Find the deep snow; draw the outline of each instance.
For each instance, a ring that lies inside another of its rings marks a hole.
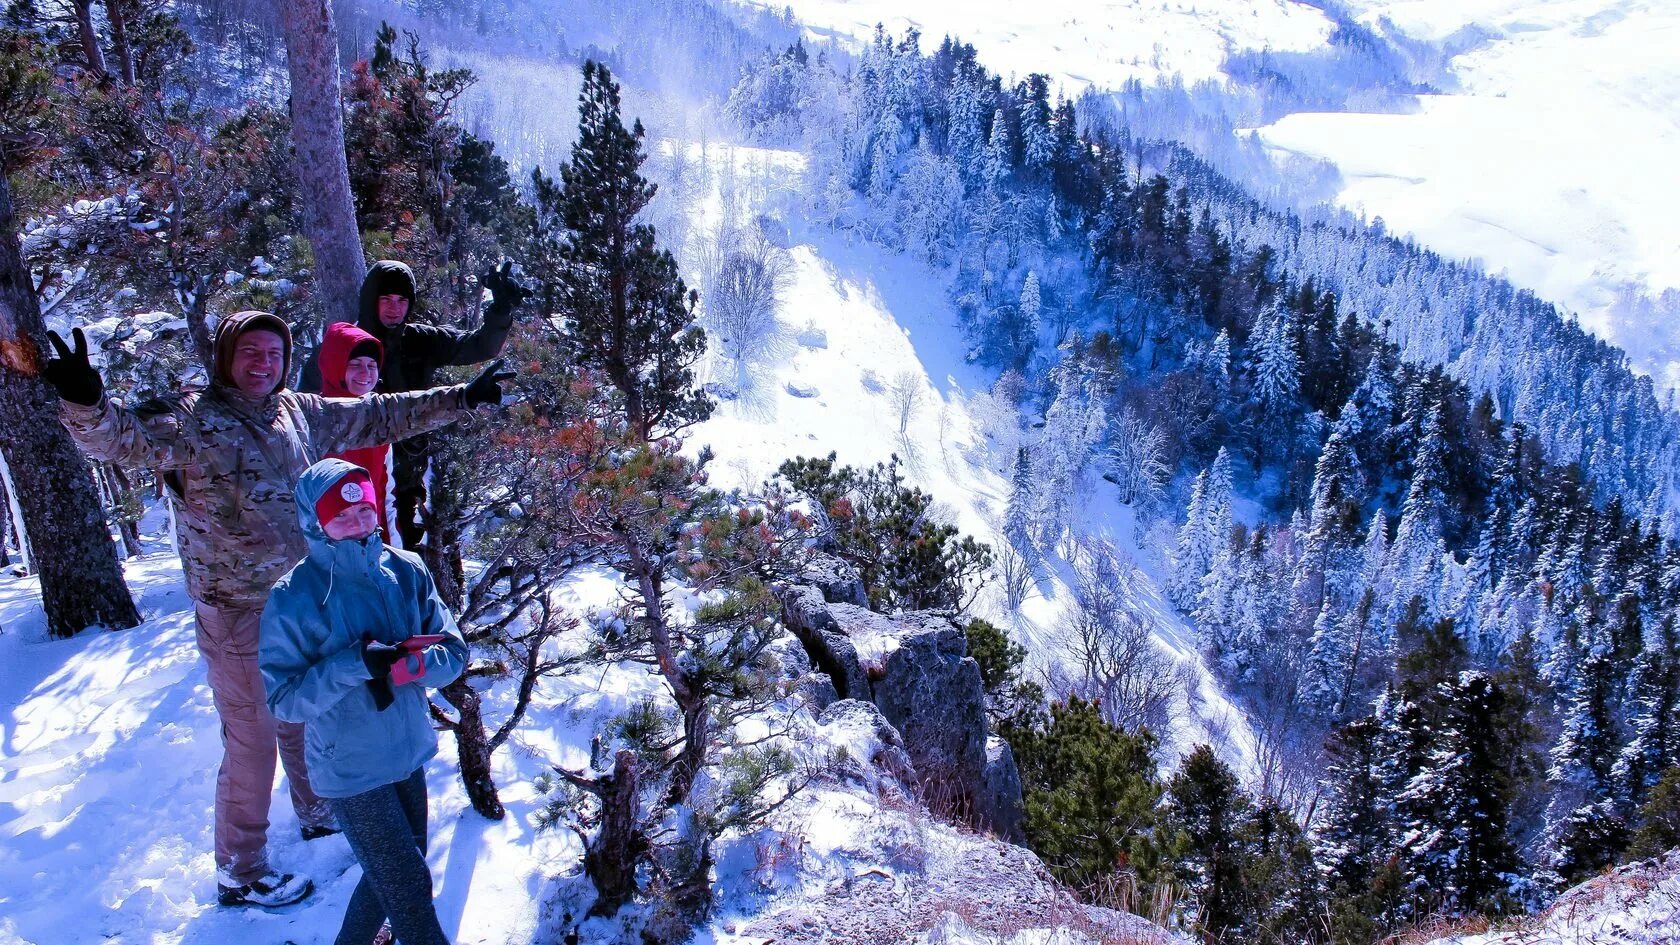
[[[1450,63],[1460,87],[1451,94],[1420,97],[1418,110],[1408,114],[1314,113],[1293,114],[1259,131],[1265,143],[1279,152],[1325,158],[1338,166],[1345,181],[1337,200],[1448,256],[1471,259],[1579,315],[1582,326],[1628,351],[1632,365],[1672,387],[1680,381],[1680,294],[1659,299],[1664,290],[1680,289],[1680,192],[1670,184],[1680,160],[1680,63],[1672,54],[1680,38],[1680,5],[1660,0],[1353,0],[1367,23],[1386,17],[1407,34],[1434,41],[1474,25],[1491,36]]]

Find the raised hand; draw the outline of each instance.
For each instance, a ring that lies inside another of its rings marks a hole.
[[[516,372],[505,368],[505,359],[498,359],[493,362],[479,375],[467,385],[466,398],[469,407],[482,404],[501,405],[503,396],[499,383],[516,377]]]
[[[48,339],[58,355],[48,361],[43,372],[44,378],[53,385],[62,399],[79,405],[92,407],[98,404],[103,394],[103,383],[98,371],[91,366],[86,336],[79,326],[73,329],[74,349],[70,347],[60,335],[52,331],[48,331]]]
[[[532,294],[531,290],[517,280],[512,273],[513,261],[504,261],[498,269],[493,269],[481,278],[481,284],[493,293],[492,306],[509,310],[517,307]]]

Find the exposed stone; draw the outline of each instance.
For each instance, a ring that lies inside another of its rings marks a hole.
[[[868,757],[852,758],[854,769],[837,772],[840,776],[860,780],[876,790],[881,788],[880,776],[885,775],[903,792],[913,791],[917,782],[915,770],[898,731],[889,724],[875,704],[862,700],[847,699],[834,702],[816,719],[819,726],[847,729],[865,736],[859,744],[869,746],[856,754],[868,753]]]
[[[887,659],[899,645],[906,628],[901,621],[852,604],[830,604],[827,608],[831,617],[850,642],[856,653],[865,674],[873,680],[885,673]]]
[[[907,614],[896,621],[901,629],[878,682],[874,686],[875,700],[886,720],[899,730],[931,804],[954,813],[969,810],[980,790],[986,762],[987,725],[984,691],[977,662],[966,656],[966,635],[947,618],[939,615]]]
[[[830,604],[843,603],[867,608],[868,600],[859,571],[851,564],[832,554],[821,553],[814,556],[800,577],[800,583],[809,584],[819,589],[824,599]]]
[[[803,644],[797,636],[781,638],[772,645],[771,653],[779,664],[781,680],[792,686],[813,713],[819,713],[840,698],[829,675],[815,668]]]
[[[813,587],[798,585],[785,589],[781,595],[784,611],[784,622],[800,641],[816,668],[830,677],[839,699],[871,699],[871,688],[853,643],[837,622],[820,591]]]
[[[1021,842],[1025,839],[1021,828],[1024,815],[1023,788],[1018,769],[1008,742],[995,734],[986,739],[986,759],[975,801],[974,815],[978,824],[1001,838],[1014,842]]]

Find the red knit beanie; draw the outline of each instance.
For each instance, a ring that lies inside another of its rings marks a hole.
[[[371,505],[375,504],[375,494],[370,475],[359,467],[348,472],[332,484],[315,503],[316,518],[323,526],[343,511],[357,504],[365,503]]]

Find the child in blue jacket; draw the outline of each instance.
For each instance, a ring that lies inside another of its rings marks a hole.
[[[425,689],[443,687],[460,676],[468,655],[466,643],[419,557],[382,544],[371,479],[365,470],[341,459],[328,459],[313,464],[300,476],[294,495],[310,554],[273,587],[261,620],[259,663],[270,709],[278,719],[305,724],[306,755],[316,791],[328,800],[363,872],[336,940],[339,945],[367,945],[388,917],[395,938],[405,945],[448,945],[433,907],[431,875],[426,861],[427,803],[424,764],[438,751]],[[409,653],[401,642],[417,635],[439,635],[441,640]]]

